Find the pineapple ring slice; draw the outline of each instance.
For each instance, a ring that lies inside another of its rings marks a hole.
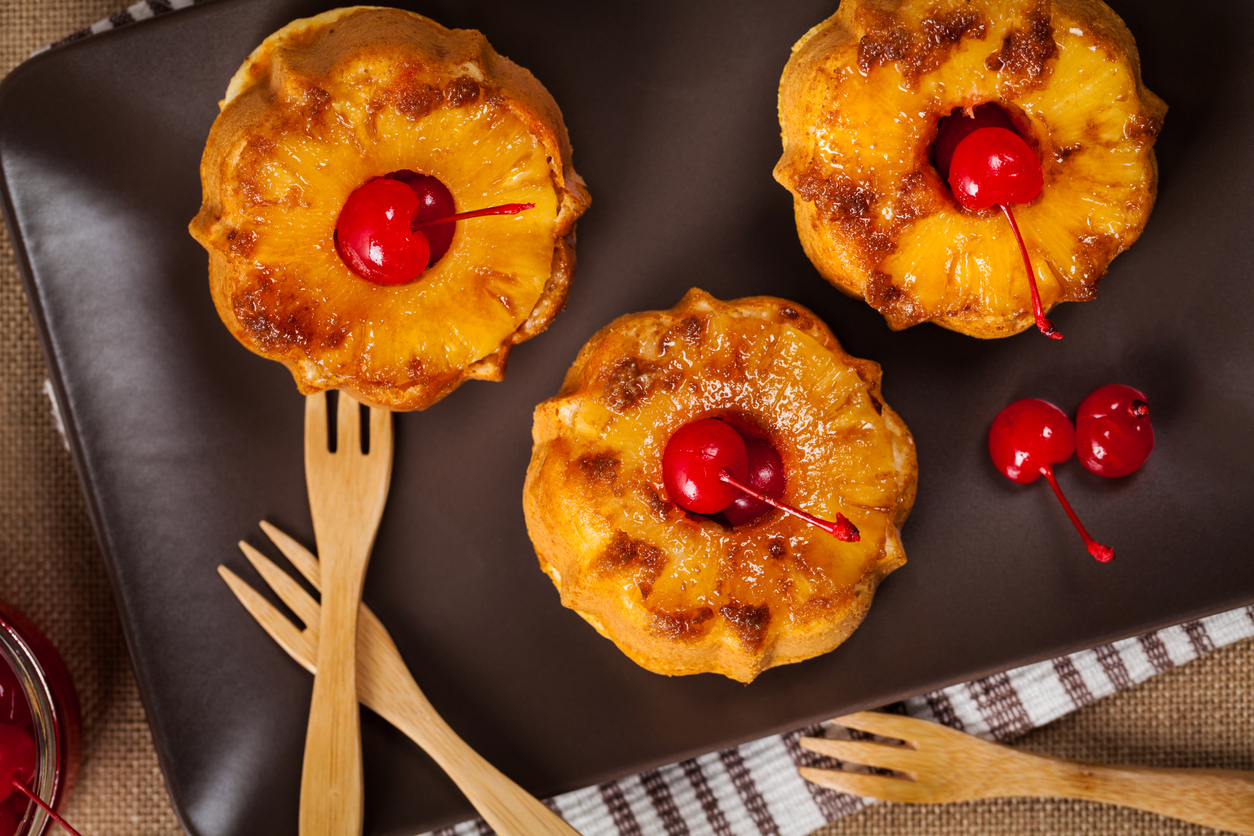
[[[979,338],[1005,337],[1033,326],[1029,283],[1013,233],[997,208],[972,213],[959,206],[929,159],[939,119],[958,109],[995,101],[1004,106],[1043,162],[1044,188],[1033,204],[1015,207],[1047,310],[1059,302],[1091,300],[1110,261],[1138,238],[1152,209],[1158,180],[1153,146],[1167,106],[1142,84],[1136,46],[1123,21],[1099,0],[844,0],[836,13],[797,42],[781,80],[779,103],[784,149],[774,177],[793,193],[796,222],[804,250],[823,276],[847,294],[866,299],[897,330],[928,320]]]
[[[201,161],[204,203],[189,229],[210,254],[210,288],[221,318],[245,347],[288,366],[303,394],[338,387],[373,405],[398,410],[426,409],[468,378],[501,379],[511,346],[543,330],[564,304],[574,263],[574,225],[590,201],[585,186],[570,164],[570,146],[560,113],[550,95],[531,74],[501,56],[475,31],[449,30],[421,16],[395,9],[352,7],[293,22],[263,41],[232,79]],[[415,281],[386,287],[359,278],[341,261],[332,238],[340,210],[353,190],[371,178],[402,170],[434,175],[450,189],[458,212],[507,203],[535,203],[521,214],[459,222],[449,252]]]
[[[860,624],[880,580],[906,561],[899,531],[913,503],[917,478],[914,443],[904,423],[881,399],[879,365],[845,355],[827,327],[799,305],[767,296],[724,303],[695,288],[674,309],[624,316],[598,332],[580,352],[558,395],[537,407],[533,429],[534,447],[524,489],[525,519],[542,567],[558,588],[562,600],[642,667],[667,675],[716,672],[746,683],[766,668],[810,658],[837,647]],[[843,512],[860,530],[861,541],[847,544],[778,510],[734,530],[684,512],[667,497],[660,462],[669,437],[687,422],[711,415],[734,415],[769,438],[781,454],[788,479],[785,501],[828,520]]]

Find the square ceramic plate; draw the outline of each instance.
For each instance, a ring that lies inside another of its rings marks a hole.
[[[569,306],[547,333],[517,349],[503,384],[469,383],[427,412],[398,416],[395,478],[365,591],[436,707],[474,747],[533,792],[546,796],[834,715],[1254,601],[1254,571],[1245,519],[1254,503],[1254,295],[1249,219],[1254,212],[1254,71],[1249,3],[1117,2],[1140,43],[1146,83],[1172,105],[1158,146],[1162,189],[1144,238],[1115,262],[1096,302],[1059,308],[1060,344],[1031,333],[987,343],[927,325],[893,334],[874,311],[828,287],[802,254],[793,225],[790,196],[770,178],[779,150],[775,89],[792,43],[834,9],[830,0],[788,2],[477,3],[415,2],[414,8],[450,26],[480,28],[500,51],[534,71],[561,104],[594,205],[579,225],[579,262]],[[199,836],[294,832],[302,746],[311,681],[246,615],[214,572],[224,562],[254,579],[234,545],[242,537],[262,546],[262,517],[311,543],[302,468],[302,401],[284,368],[247,353],[218,321],[207,290],[205,254],[185,231],[199,204],[198,159],[227,80],[251,49],[277,27],[328,6],[301,0],[220,1],[53,50],[18,68],[0,89],[0,150],[8,221],[114,588],[167,782],[186,828]],[[887,580],[862,628],[833,654],[767,673],[748,687],[711,675],[670,679],[642,671],[559,602],[526,537],[520,501],[534,405],[555,393],[579,346],[620,313],[672,306],[691,285],[725,298],[764,293],[795,299],[823,316],[850,352],[883,364],[885,396],[916,434],[920,466],[919,500],[904,532],[910,563]],[[995,413],[1016,397],[1041,396],[1073,409],[1089,391],[1111,381],[1148,390],[1159,443],[1147,467],[1127,480],[1105,481],[1070,463],[1059,476],[1093,533],[1119,550],[1111,566],[1091,560],[1045,486],[1017,487],[996,474],[987,458],[984,436]],[[370,713],[364,722],[369,834],[408,834],[470,815],[470,807],[424,755]]]

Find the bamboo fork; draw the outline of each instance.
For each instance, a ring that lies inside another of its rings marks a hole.
[[[904,746],[867,741],[801,738],[802,747],[839,760],[908,774],[907,778],[804,767],[799,772],[807,781],[841,792],[904,803],[941,803],[995,797],[1028,796],[1091,800],[1131,807],[1240,834],[1254,835],[1254,772],[1204,769],[1177,769],[1087,764],[1023,752],[930,722],[889,714],[859,712],[833,721],[849,728],[904,741]]]
[[[572,827],[477,754],[441,718],[419,689],[385,627],[365,604],[360,604],[357,640],[357,690],[360,701],[402,731],[428,753],[455,782],[491,827],[502,836],[579,836]],[[318,603],[292,578],[248,544],[241,541],[240,548],[257,571],[306,626],[302,631],[229,569],[221,565],[218,571],[243,605],[285,651],[312,673],[316,670],[321,616]],[[261,528],[313,587],[320,588],[320,568],[318,560],[296,541],[267,522],[261,522]]]
[[[369,411],[369,451],[362,452],[360,404],[341,391],[338,400],[336,452],[328,450],[328,406],[325,392],[306,397],[304,444],[306,481],[315,535],[324,571],[319,647],[302,773],[299,833],[303,836],[359,836],[362,830],[363,802],[361,748],[355,660],[358,610],[367,565],[389,488],[393,451],[391,413],[373,407]]]

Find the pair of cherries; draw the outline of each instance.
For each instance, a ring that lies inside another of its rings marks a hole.
[[[410,171],[398,171],[383,177],[373,178],[352,192],[339,213],[335,231],[335,242],[341,259],[358,276],[376,284],[395,285],[412,281],[440,259],[450,247],[457,221],[493,215],[512,215],[533,208],[535,204],[508,204],[456,214],[451,191],[435,177]]]
[[[1129,475],[1144,464],[1153,448],[1154,440],[1147,400],[1143,393],[1128,386],[1113,384],[1099,388],[1082,402],[1074,425],[1057,406],[1039,399],[1023,399],[1010,404],[995,417],[989,433],[989,453],[996,467],[1008,478],[1020,484],[1028,484],[1044,476],[1082,538],[1090,554],[1101,563],[1114,559],[1114,550],[1093,540],[1079,520],[1055,479],[1052,466],[1069,460],[1074,452],[1085,467],[1097,475],[1113,478]]]
[[[968,114],[962,110],[940,120],[937,138],[933,147],[937,168],[949,184],[955,198],[966,210],[977,211],[997,206],[1009,222],[1019,248],[1028,276],[1035,321],[1039,331],[1053,339],[1061,339],[1062,335],[1045,316],[1033,267],[1010,205],[1026,205],[1039,197],[1043,184],[1043,172],[1040,162],[1026,142],[1016,131],[1005,111],[995,104],[989,103],[976,108]]]
[[[0,836],[14,836],[32,801],[45,810],[51,818],[75,836],[77,832],[67,824],[29,789],[38,770],[38,748],[30,732],[31,716],[30,709],[19,683],[6,663],[0,659]]]
[[[772,507],[793,515],[845,542],[857,542],[860,538],[858,529],[839,512],[834,523],[823,520],[780,501],[786,486],[782,458],[769,441],[743,434],[728,421],[717,418],[705,418],[687,423],[671,436],[663,453],[663,479],[672,500],[687,512],[708,516],[721,513],[733,527],[755,520]]]

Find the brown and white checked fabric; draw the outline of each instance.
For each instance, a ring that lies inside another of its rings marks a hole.
[[[866,806],[870,801],[820,788],[801,780],[796,767],[840,768],[840,764],[800,748],[800,736],[849,736],[849,731],[837,726],[817,726],[761,740],[558,797],[547,802],[585,836],[707,836],[800,836]],[[1250,606],[914,697],[887,708],[1000,741],[1009,741],[1106,696],[1128,688],[1231,643],[1254,635],[1254,606]],[[492,830],[478,820],[437,831],[433,836],[487,836]]]
[[[56,42],[37,50],[35,54],[63,44],[82,39],[86,37],[194,5],[204,0],[141,0],[127,8],[99,21],[91,26],[83,28]]]
[[[798,764],[832,768],[839,765],[799,748],[801,735],[840,735],[844,730],[815,727],[765,739],[547,801],[587,836],[622,834],[804,834],[866,806],[868,802],[804,784],[795,773]],[[1005,741],[1117,691],[1122,691],[1210,651],[1254,635],[1254,606],[913,698],[890,708]],[[133,795],[137,788],[116,784],[96,774],[104,764],[120,763],[123,757],[111,751],[117,737],[128,735],[147,740],[137,699],[129,694],[125,723],[97,716],[99,699],[85,692],[88,719],[95,735],[84,783],[71,809],[80,825],[97,822],[109,832],[169,833],[174,825],[164,798]],[[63,43],[189,6],[201,0],[144,0],[57,43]],[[1071,808],[1063,811],[1068,832],[1127,832],[1131,820],[1097,819],[1094,814]],[[96,681],[94,670],[81,670],[86,651],[70,640],[61,641],[82,688]],[[75,631],[61,624],[55,607],[37,602],[25,606],[59,637]],[[468,822],[438,834],[490,834],[483,822]],[[950,825],[934,825],[946,833],[967,833],[981,823],[978,816]],[[1005,832],[1011,821],[992,820],[981,832]],[[101,579],[98,607],[108,609],[106,587]],[[34,353],[27,365],[39,366],[33,335],[26,335]],[[1090,819],[1110,825],[1093,831]],[[22,550],[33,551],[38,547],[21,540]],[[1231,766],[1242,767],[1248,759],[1241,755]],[[90,531],[85,529],[77,539],[90,542]],[[113,621],[97,614],[92,624]],[[121,654],[121,638],[112,637]],[[64,477],[72,492],[72,476]],[[125,757],[143,760],[134,752]]]

